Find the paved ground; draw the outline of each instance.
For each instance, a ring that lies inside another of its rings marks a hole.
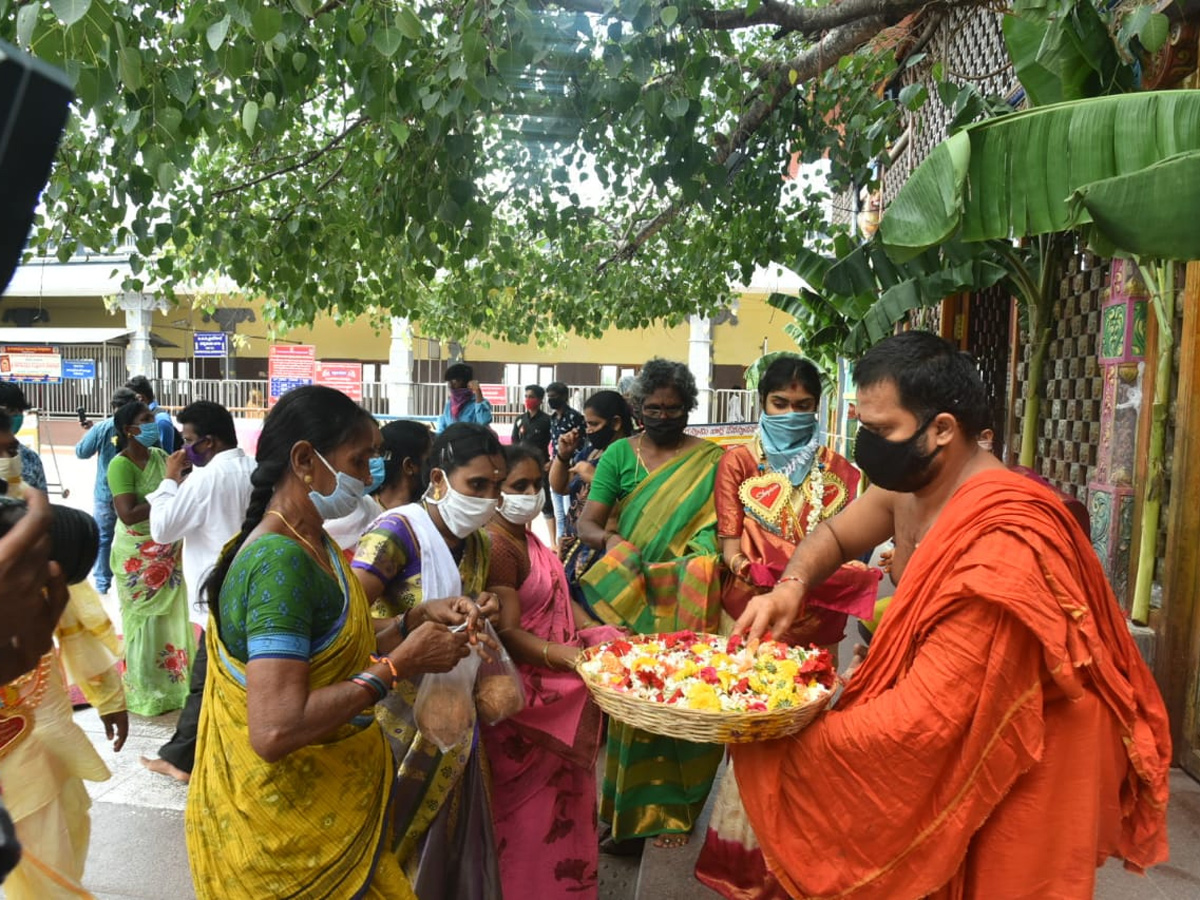
[[[119,755],[106,745],[98,718],[91,710],[83,710],[75,718],[88,733],[114,774],[108,781],[88,786],[94,802],[92,813],[92,838],[85,883],[100,900],[182,900],[194,896],[187,864],[182,821],[187,792],[186,786],[146,772],[138,762],[140,755],[152,756],[173,730],[174,714],[153,719],[132,718],[130,739]],[[1171,860],[1142,878],[1125,873],[1118,865],[1110,865],[1101,871],[1095,896],[1101,900],[1196,900],[1200,895],[1200,785],[1178,770],[1172,772],[1172,793],[1169,815]],[[716,896],[691,877],[700,839],[682,850],[657,850],[648,846],[641,860],[601,858],[601,900],[699,900]],[[58,457],[61,479],[46,461],[50,481],[62,481],[73,491],[66,503],[90,510],[93,463],[75,461],[69,450]]]

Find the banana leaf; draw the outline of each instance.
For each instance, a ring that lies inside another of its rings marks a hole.
[[[904,261],[955,235],[966,242],[1016,238],[1066,230],[1093,221],[1087,202],[1071,202],[1074,193],[1096,183],[1138,173],[1179,154],[1200,150],[1200,90],[1179,90],[1096,98],[1035,108],[971,125],[939,145],[908,179],[881,219],[880,236],[892,259]],[[1194,208],[1173,191],[1173,199],[1148,210],[1137,226],[1149,235],[1162,236],[1191,229]],[[1145,185],[1167,174],[1163,170],[1146,174]],[[1162,256],[1150,247],[1147,255]],[[1098,230],[1111,240],[1102,225]]]
[[[1077,189],[1071,201],[1081,205],[1092,220],[1095,237],[1123,254],[1136,257],[1179,260],[1200,259],[1200,228],[1185,226],[1175,219],[1161,214],[1161,210],[1171,208],[1187,211],[1200,210],[1200,151],[1177,155],[1134,173],[1094,182]],[[1100,249],[1098,240],[1092,239],[1094,249]]]

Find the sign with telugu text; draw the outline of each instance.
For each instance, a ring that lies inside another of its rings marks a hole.
[[[0,348],[0,380],[28,383],[60,383],[62,378],[62,357],[56,348],[46,347],[7,346]]]
[[[96,378],[96,362],[92,359],[67,359],[62,361],[62,372],[63,378],[77,380],[92,379]]]
[[[268,405],[274,405],[282,395],[295,388],[313,384],[316,366],[315,347],[311,345],[273,345],[269,348],[268,365],[269,390]]]
[[[715,423],[706,424],[689,425],[685,430],[687,434],[706,439],[726,448],[740,444],[748,443],[754,436],[757,430],[757,423]]]
[[[344,393],[356,402],[361,403],[363,398],[362,379],[362,363],[318,362],[316,366],[315,383],[337,389]]]
[[[229,345],[227,333],[219,331],[213,332],[193,332],[193,355],[198,358],[224,358],[228,356]]]
[[[501,384],[484,384],[480,386],[483,399],[493,405],[503,405],[507,404],[507,391],[505,385]]]

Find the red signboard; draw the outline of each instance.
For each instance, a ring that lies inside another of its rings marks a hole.
[[[501,384],[483,384],[480,386],[483,399],[494,405],[503,405],[507,404],[507,394],[506,387]]]
[[[268,365],[269,391],[268,404],[273,405],[285,393],[293,388],[313,384],[316,364],[315,357],[315,347],[311,345],[272,345],[269,349]]]
[[[363,398],[362,381],[362,363],[317,362],[314,383],[334,388],[344,393],[356,402],[361,402]]]

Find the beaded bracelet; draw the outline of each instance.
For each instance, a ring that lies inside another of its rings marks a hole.
[[[785,576],[778,579],[777,584],[782,584],[786,582],[797,582],[803,585],[807,585],[808,584],[807,580],[799,576],[792,575],[794,576]]]
[[[349,680],[353,683],[367,690],[371,693],[375,695],[375,702],[383,701],[387,694],[387,689],[381,680],[369,672],[363,671],[351,677]]]
[[[392,681],[390,687],[394,688],[399,679],[398,672],[393,661],[387,656],[381,656],[371,655],[370,659],[372,663],[386,665],[391,675]]]

